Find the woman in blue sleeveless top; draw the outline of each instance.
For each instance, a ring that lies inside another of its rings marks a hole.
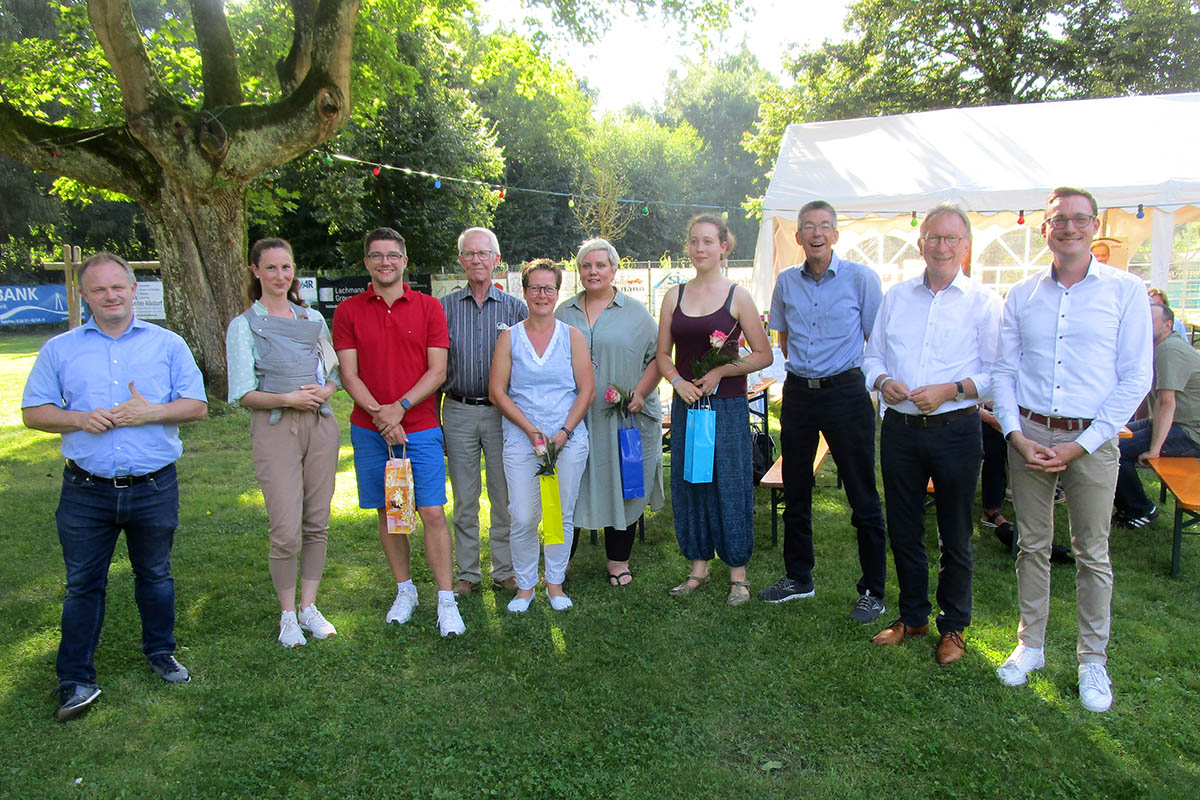
[[[328,327],[319,312],[302,305],[291,246],[283,239],[267,237],[252,246],[249,289],[250,309],[232,320],[227,331],[228,401],[252,409],[251,438],[256,476],[263,493],[270,526],[269,569],[281,608],[279,642],[286,647],[305,645],[304,631],[321,640],[337,632],[314,605],[326,557],[327,533],[340,438],[339,428],[326,401],[338,389],[336,363]],[[299,556],[300,610],[297,616],[296,593]]]
[[[688,228],[688,251],[697,275],[692,281],[668,290],[660,312],[657,357],[660,371],[671,382],[674,393],[671,418],[671,498],[677,539],[683,554],[692,564],[686,581],[670,590],[673,596],[686,596],[707,584],[714,551],[730,568],[731,588],[726,602],[738,606],[750,598],[746,569],[753,547],[753,490],[751,438],[745,374],[767,367],[772,360],[769,342],[760,321],[759,312],[750,294],[724,277],[722,267],[735,241],[721,217],[706,213],[692,218]],[[688,408],[704,397],[716,414],[713,482],[692,484],[683,479],[687,448],[686,423]],[[702,375],[695,375],[693,365],[723,336],[721,352],[736,358],[739,338],[743,335],[752,352],[738,361],[713,368]]]
[[[542,515],[539,479],[535,475],[539,463],[538,448],[553,447],[558,454],[556,465],[562,514],[563,544],[545,544],[545,583],[551,608],[562,611],[573,605],[562,589],[573,537],[573,512],[589,449],[588,429],[583,421],[594,394],[594,379],[588,347],[581,331],[554,318],[562,274],[561,269],[547,258],[531,261],[521,274],[529,317],[498,335],[489,381],[489,397],[504,417],[504,468],[508,489],[511,520],[510,546],[518,591],[507,607],[511,613],[528,611],[538,579],[539,540],[537,531]]]

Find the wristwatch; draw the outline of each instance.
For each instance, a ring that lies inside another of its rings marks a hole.
[[[567,440],[571,439],[573,435],[573,431],[564,426],[559,429],[566,434]]]
[[[956,389],[956,393],[954,398],[957,403],[965,399],[965,392],[963,384],[961,381],[956,381],[955,384]]]
[[[413,404],[406,398],[402,397],[399,402],[402,407],[405,411],[410,410]]]

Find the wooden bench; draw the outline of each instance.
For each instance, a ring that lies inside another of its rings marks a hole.
[[[771,531],[772,535],[772,546],[776,547],[778,536],[778,514],[784,498],[783,489],[783,456],[781,455],[760,481],[760,485],[770,489],[771,495],[772,519]],[[829,452],[829,447],[823,435],[819,433],[816,451],[812,466],[812,472],[814,483],[816,476]]]
[[[1158,476],[1161,484],[1160,503],[1165,503],[1167,490],[1175,497],[1171,577],[1177,577],[1180,569],[1182,536],[1186,533],[1192,535],[1200,534],[1196,527],[1200,522],[1200,459],[1187,457],[1161,457],[1147,459],[1148,463]]]

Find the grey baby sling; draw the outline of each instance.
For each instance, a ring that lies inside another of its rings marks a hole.
[[[253,335],[256,354],[255,369],[259,391],[278,394],[288,393],[304,385],[318,382],[318,373],[322,368],[319,339],[322,328],[322,322],[308,319],[306,309],[290,303],[296,319],[257,314],[250,308],[243,314]],[[282,408],[271,409],[269,424],[275,424],[282,418]],[[330,416],[333,412],[326,402],[321,404],[319,411],[322,416]]]

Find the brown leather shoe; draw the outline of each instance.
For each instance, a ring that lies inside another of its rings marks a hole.
[[[501,589],[513,591],[517,591],[518,588],[515,576],[511,576],[501,581],[493,581],[493,589]]]
[[[936,650],[936,660],[939,665],[946,665],[952,663],[962,657],[965,653],[965,645],[960,631],[951,631],[942,634]]]
[[[478,587],[478,583],[463,579],[456,582],[453,588],[454,594],[458,596],[465,596],[470,594]]]
[[[908,626],[901,621],[897,620],[884,630],[874,636],[872,640],[875,644],[886,645],[897,645],[910,638],[926,635],[929,629],[928,623],[920,626]]]

